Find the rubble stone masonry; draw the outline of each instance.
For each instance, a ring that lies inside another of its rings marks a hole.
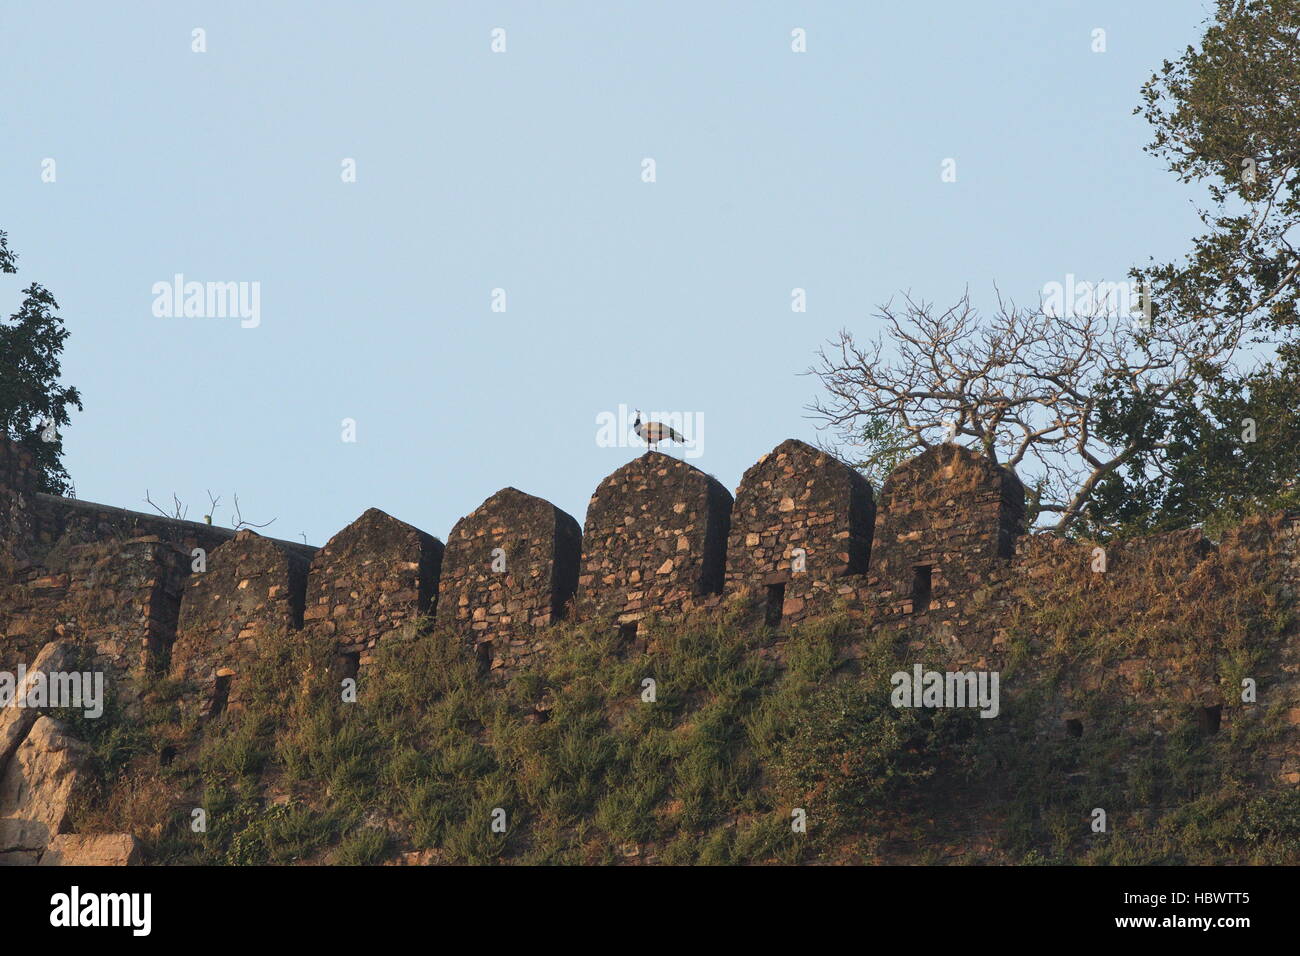
[[[538,640],[537,633],[565,616],[577,587],[582,535],[575,518],[546,501],[510,487],[500,490],[453,527],[445,552],[437,617],[438,627],[454,631],[476,645],[491,644],[480,652],[497,668],[515,667],[532,653]]]
[[[260,640],[285,640],[302,626],[308,567],[306,558],[250,530],[243,530],[208,554],[206,570],[189,576],[181,605],[177,635],[171,654],[171,676],[193,683],[197,687],[199,712],[205,717],[215,715],[228,706],[237,707],[247,689],[240,681],[241,671],[255,653]]]
[[[1300,592],[1300,520],[1294,514],[1252,519],[1225,534],[1215,549],[1196,529],[1134,541],[1108,549],[1106,577],[1091,570],[1094,547],[1087,542],[1024,532],[1024,489],[1013,472],[956,444],[938,446],[894,469],[874,498],[869,484],[853,469],[800,441],[785,441],[747,470],[733,498],[718,481],[683,461],[655,451],[640,455],[598,483],[583,527],[550,503],[512,488],[502,489],[456,524],[445,549],[436,537],[372,508],[320,548],[40,494],[28,455],[0,438],[0,670],[31,662],[53,640],[91,648],[122,688],[146,671],[165,671],[196,686],[192,706],[205,717],[241,703],[240,677],[259,642],[300,640],[303,627],[331,636],[338,655],[361,667],[386,635],[431,617],[433,627],[457,633],[502,674],[523,666],[559,634],[558,619],[611,619],[628,628],[647,615],[687,615],[731,600],[765,606],[768,624],[793,625],[839,602],[859,619],[864,632],[887,627],[927,667],[1003,667],[1023,609],[1040,606],[1053,587],[1072,582],[1107,608],[1129,599],[1121,584],[1135,577],[1155,584],[1150,594],[1216,588],[1227,573],[1282,568],[1285,587],[1276,619],[1289,622],[1268,645],[1249,649],[1263,709],[1232,708],[1225,676],[1231,653],[1171,635],[1166,646],[1116,644],[1111,664],[1139,709],[1144,686],[1177,687],[1166,699],[1211,721],[1280,719],[1289,729],[1258,754],[1273,781],[1300,786],[1300,647],[1294,623]],[[1086,675],[1052,701],[1039,732],[1056,734],[1089,706]],[[1146,709],[1141,718],[1162,732],[1176,716]],[[195,548],[206,551],[206,571],[193,570]]]
[[[1014,555],[1016,538],[1023,532],[1024,488],[1014,473],[961,446],[944,443],[897,467],[884,481],[879,498],[870,575],[864,595],[885,614],[929,614],[932,622],[960,615],[964,596],[985,587],[991,575]]]
[[[680,612],[698,606],[722,592],[732,497],[717,480],[684,462],[658,452],[647,452],[614,472],[600,483],[590,500],[584,529],[582,567],[579,578],[578,607],[582,615],[614,614],[622,622],[633,622],[652,612]]]
[[[864,476],[827,453],[790,438],[746,471],[735,496],[727,555],[727,591],[746,588],[770,603],[770,621],[796,622],[816,610],[827,610],[847,576],[867,572],[876,511],[871,488]]]
[[[311,560],[304,617],[306,624],[332,636],[338,654],[352,657],[357,668],[368,663],[381,637],[433,610],[437,596],[444,549],[442,543],[436,538],[373,507],[332,538]]]

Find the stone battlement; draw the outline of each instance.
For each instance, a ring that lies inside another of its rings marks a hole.
[[[716,479],[671,456],[650,451],[621,466],[597,485],[581,530],[575,519],[545,500],[505,487],[457,523],[446,543],[377,509],[368,510],[321,548],[42,494],[22,449],[0,440],[0,669],[33,659],[46,641],[63,638],[89,644],[117,673],[166,670],[199,686],[204,714],[238,702],[240,665],[259,641],[282,640],[304,628],[331,640],[344,673],[358,673],[384,638],[421,620],[461,638],[491,670],[511,671],[545,648],[554,624],[562,619],[605,620],[630,635],[646,616],[677,616],[705,610],[733,598],[753,601],[774,633],[838,605],[868,623],[943,634],[956,655],[975,661],[998,648],[1006,614],[1044,574],[1093,575],[1091,545],[1024,532],[1024,488],[1012,472],[961,446],[939,445],[894,469],[877,493],[859,473],[826,453],[791,438],[746,470],[734,498]],[[1110,566],[1189,574],[1213,549],[1196,530],[1126,543],[1109,556]],[[1281,515],[1270,533],[1296,568],[1296,522]],[[1229,540],[1245,550],[1245,533]]]

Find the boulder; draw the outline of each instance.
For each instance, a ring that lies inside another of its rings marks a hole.
[[[115,834],[61,834],[55,836],[40,859],[40,866],[128,866],[141,864],[141,849],[138,841],[130,834],[119,833]]]
[[[67,735],[62,724],[46,716],[39,716],[0,779],[0,854],[42,853],[56,835],[66,831],[73,797],[89,782],[93,754],[88,745]]]
[[[38,710],[17,706],[0,707],[0,778],[2,778],[9,761],[26,738],[40,714]],[[57,641],[46,644],[29,667],[26,678],[21,686],[16,689],[15,701],[25,700],[38,672],[61,671],[71,669],[75,648],[73,642]]]

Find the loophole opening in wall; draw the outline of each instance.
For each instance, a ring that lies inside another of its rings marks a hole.
[[[1202,734],[1207,736],[1216,734],[1220,731],[1222,711],[1221,705],[1202,707],[1198,709],[1198,727]]]
[[[635,639],[637,635],[638,627],[637,622],[626,622],[618,625],[618,635],[621,640],[626,641],[631,641]]]
[[[1067,735],[1073,738],[1081,738],[1083,731],[1083,725],[1080,719],[1066,719],[1065,726]]]
[[[340,680],[345,679],[355,679],[359,673],[360,657],[360,652],[345,652],[338,655],[338,667],[340,675]]]
[[[913,613],[917,614],[922,613],[929,609],[931,601],[932,585],[932,565],[919,565],[913,567],[913,578],[911,594]]]
[[[232,679],[231,675],[216,676],[209,712],[209,719],[217,719],[225,710],[229,699],[230,685]]]
[[[492,640],[489,640],[476,642],[474,649],[476,664],[480,674],[485,673],[490,670],[492,662],[494,658],[494,649]]]
[[[778,627],[782,621],[786,586],[783,582],[766,585],[765,624],[770,627]]]

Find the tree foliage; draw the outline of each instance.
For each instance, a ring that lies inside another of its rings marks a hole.
[[[1207,231],[1193,239],[1185,259],[1134,270],[1134,277],[1149,284],[1161,315],[1211,326],[1241,322],[1268,357],[1251,368],[1232,363],[1205,368],[1203,385],[1171,408],[1149,409],[1118,393],[1108,405],[1103,429],[1114,440],[1136,439],[1140,451],[1098,490],[1092,516],[1098,526],[1127,531],[1162,530],[1204,522],[1212,526],[1254,511],[1296,506],[1300,459],[1300,345],[1297,341],[1300,259],[1291,241],[1300,222],[1300,2],[1296,0],[1220,0],[1199,46],[1164,64],[1143,88],[1143,104],[1137,110],[1154,128],[1148,149],[1182,182],[1204,188],[1210,202],[1198,212]]]
[[[68,333],[57,313],[58,305],[51,293],[41,285],[32,282],[24,291],[19,310],[0,324],[0,423],[9,437],[32,453],[39,472],[39,490],[62,495],[69,489],[68,475],[62,463],[63,448],[60,428],[70,423],[69,407],[82,408],[79,390],[60,385],[61,369],[60,358]],[[0,274],[17,273],[16,256],[8,247],[7,234],[0,230]]]

